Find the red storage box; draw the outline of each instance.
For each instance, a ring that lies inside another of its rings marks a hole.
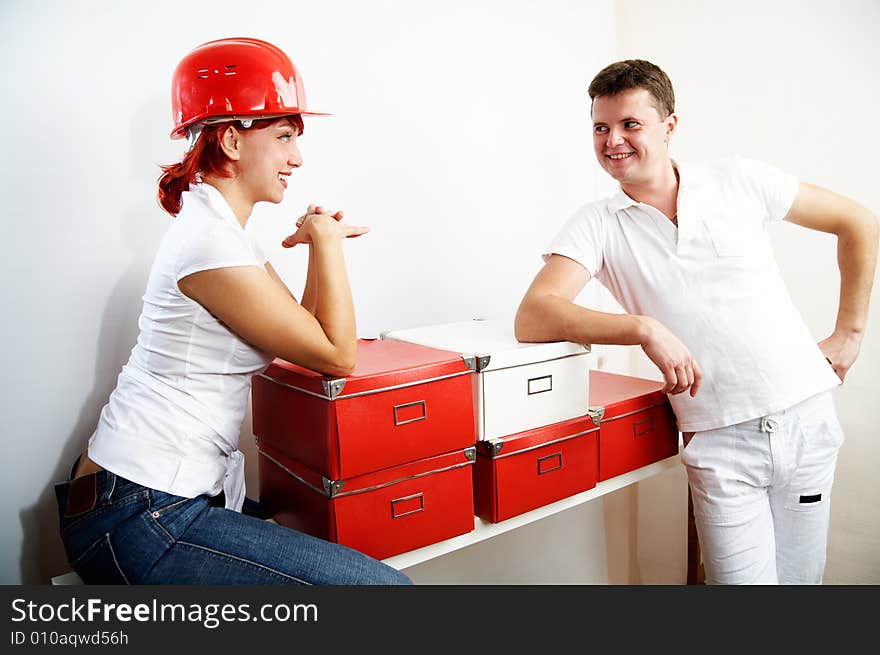
[[[359,340],[356,368],[347,378],[332,379],[277,358],[261,375],[254,377],[252,388],[253,431],[259,443],[301,463],[329,479],[346,479],[392,466],[472,446],[476,439],[472,377],[475,369],[474,359],[455,353],[413,344],[393,341]]]
[[[600,482],[677,454],[679,438],[676,421],[666,394],[662,392],[663,382],[591,370],[590,375],[590,414],[599,427],[599,465],[598,478]]]
[[[474,446],[343,480],[330,480],[262,443],[259,450],[260,502],[271,512],[278,523],[318,537],[350,547],[379,560],[472,531],[474,527],[472,468],[475,455]]]
[[[478,516],[490,522],[497,522],[595,487],[597,483],[599,429],[589,417],[582,417],[492,440],[477,442],[477,456],[474,468],[475,509]]]

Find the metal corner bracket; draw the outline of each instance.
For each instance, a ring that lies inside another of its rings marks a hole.
[[[322,382],[325,395],[332,400],[336,398],[342,391],[346,382],[345,378],[330,379],[324,378]]]
[[[324,490],[327,496],[331,498],[341,492],[345,484],[345,480],[330,480],[325,477],[322,479]]]
[[[500,439],[494,439],[486,442],[486,447],[488,451],[491,456],[495,456],[499,454],[503,448],[504,442]]]

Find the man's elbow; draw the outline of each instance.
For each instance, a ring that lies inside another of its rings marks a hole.
[[[538,317],[540,313],[532,299],[526,298],[521,304],[516,314],[514,321],[514,335],[518,342],[536,342],[540,340],[536,329]]]
[[[844,242],[850,244],[862,242],[876,246],[877,242],[880,237],[880,223],[875,215],[867,209],[863,209],[863,211],[856,214],[852,214],[847,220],[841,221],[833,232],[836,236]]]
[[[878,216],[866,210],[865,222],[867,231],[869,235],[869,239],[873,241],[876,244],[880,238],[880,220],[878,220]]]

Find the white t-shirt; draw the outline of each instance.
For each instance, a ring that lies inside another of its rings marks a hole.
[[[695,399],[686,392],[669,396],[682,432],[701,431],[730,425],[780,411],[840,383],[790,299],[774,257],[766,227],[770,221],[782,221],[797,196],[798,179],[762,162],[737,157],[701,164],[674,164],[679,173],[678,228],[655,207],[634,201],[621,190],[609,198],[585,205],[569,220],[544,253],[545,261],[552,252],[575,260],[604,285],[627,312],[654,317],[668,327],[690,350],[703,372],[703,383]]]
[[[182,209],[162,240],[151,269],[139,322],[140,334],[89,442],[89,457],[104,468],[144,486],[181,496],[214,495],[225,490],[227,508],[240,510],[244,497],[243,457],[237,446],[253,374],[264,369],[272,358],[240,339],[201,305],[184,295],[176,285],[181,278],[199,271],[226,267],[265,266],[266,258],[252,236],[243,229],[220,192],[208,184],[194,184],[183,195]]]

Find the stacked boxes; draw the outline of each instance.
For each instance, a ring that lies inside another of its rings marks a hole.
[[[253,383],[253,424],[260,460],[260,500],[279,523],[353,548],[380,559],[468,532],[474,528],[471,473],[476,435],[473,402],[474,360],[455,353],[406,343],[359,340],[356,370],[346,378],[330,379],[277,358]]]
[[[588,346],[566,342],[540,343],[520,343],[516,341],[511,321],[483,321],[477,320],[387,332],[381,337],[456,351],[475,358],[476,374],[473,379],[477,425],[477,460],[474,470],[475,510],[481,518],[496,522],[594,487],[597,483],[598,465],[598,428],[589,418],[589,370],[594,359]]]
[[[348,546],[380,559],[473,531],[475,514],[489,522],[498,522],[596,487],[598,483],[678,453],[678,430],[661,382],[591,370],[594,360],[590,347],[567,342],[518,343],[511,322],[477,320],[385,332],[379,340],[359,340],[356,370],[347,378],[333,379],[278,359],[253,382],[253,424],[260,460],[260,500],[279,523]]]

